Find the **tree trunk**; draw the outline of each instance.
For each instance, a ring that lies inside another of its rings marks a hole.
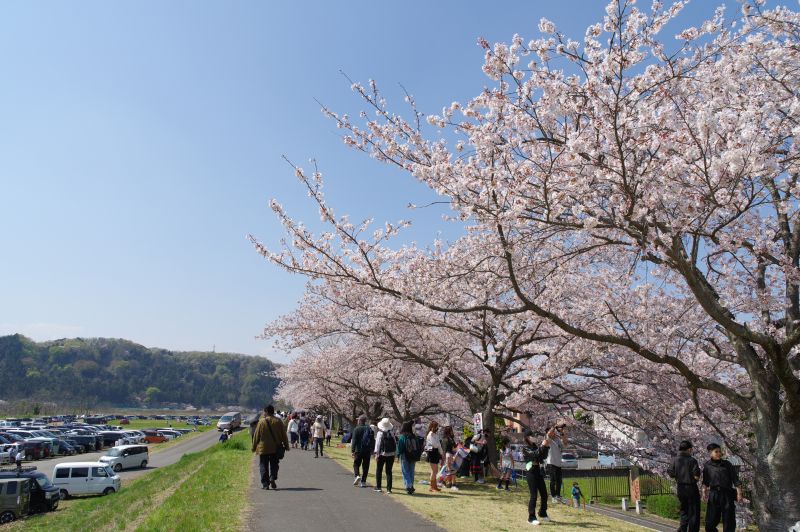
[[[752,496],[754,509],[759,529],[764,531],[787,530],[800,521],[800,413],[791,411],[786,403],[781,406],[776,406],[780,409],[779,422],[776,434],[768,429],[764,419],[755,414],[752,422],[755,432],[758,445],[754,475],[755,479]]]
[[[498,456],[496,446],[496,438],[494,422],[495,418],[494,410],[495,404],[491,399],[495,395],[491,392],[490,399],[484,407],[482,414],[483,416],[483,427],[490,430],[486,438],[487,443],[489,462],[495,466],[497,465]]]

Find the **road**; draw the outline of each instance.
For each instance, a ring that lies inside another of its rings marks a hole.
[[[161,451],[150,452],[150,460],[147,468],[124,470],[118,473],[123,480],[131,480],[157,468],[173,464],[179,460],[184,454],[201,451],[213,445],[218,441],[219,433],[215,430],[211,430],[179,442]],[[91,462],[98,461],[108,450],[99,452],[87,453],[70,456],[34,461],[25,463],[24,466],[33,465],[52,479],[55,466],[62,463],[75,462]]]

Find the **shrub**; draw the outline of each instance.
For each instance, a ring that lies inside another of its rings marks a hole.
[[[646,502],[647,510],[651,513],[670,519],[678,519],[680,516],[678,499],[673,495],[654,495],[647,497]]]

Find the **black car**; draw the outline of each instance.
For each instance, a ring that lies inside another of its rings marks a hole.
[[[76,453],[83,453],[89,450],[94,450],[94,446],[91,444],[91,449],[89,448],[90,444],[89,443],[83,444],[78,443],[77,441],[71,438],[67,438],[62,440],[68,444],[75,449]]]
[[[0,468],[0,479],[27,478],[34,480],[31,484],[30,501],[30,513],[39,512],[54,511],[58,506],[60,498],[58,489],[53,485],[45,474],[37,470],[36,467],[23,467],[19,473],[16,468],[7,468]]]
[[[69,434],[67,439],[72,440],[81,445],[88,451],[98,451],[102,449],[102,437],[98,435],[88,434]]]

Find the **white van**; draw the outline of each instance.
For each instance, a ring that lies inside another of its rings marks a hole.
[[[121,480],[108,465],[100,462],[73,462],[57,464],[54,469],[53,476],[53,483],[59,490],[62,500],[73,495],[96,494],[107,495],[119,491],[121,486]]]
[[[149,454],[148,447],[144,445],[123,445],[112,448],[104,455],[98,459],[103,463],[111,467],[116,473],[123,469],[136,468],[136,467],[145,468],[149,461]]]

